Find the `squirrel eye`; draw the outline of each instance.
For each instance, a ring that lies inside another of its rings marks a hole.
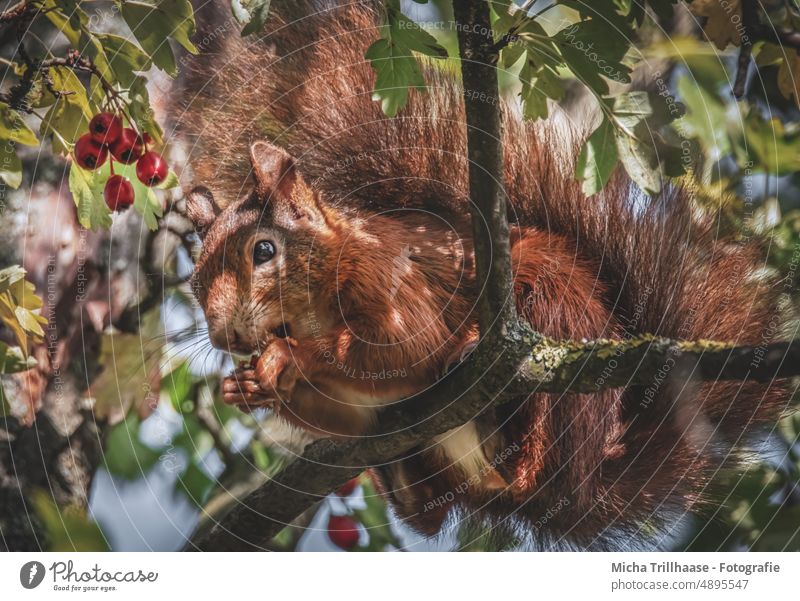
[[[261,240],[254,245],[253,256],[254,264],[257,265],[268,262],[275,256],[276,252],[275,246],[272,241],[266,240]]]

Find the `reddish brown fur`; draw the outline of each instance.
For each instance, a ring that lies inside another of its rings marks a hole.
[[[237,295],[274,304],[269,317],[292,324],[290,341],[275,340],[264,325],[251,343],[278,349],[272,367],[242,380],[254,381],[250,404],[270,403],[283,392],[282,415],[304,428],[336,436],[359,434],[369,428],[371,412],[354,407],[355,395],[375,395],[376,407],[428,386],[441,374],[449,359],[476,336],[470,233],[466,222],[467,174],[461,92],[454,77],[437,68],[426,69],[429,94],[414,93],[399,119],[385,119],[370,97],[374,77],[362,54],[376,36],[376,14],[365,2],[317,11],[313,2],[273,2],[268,30],[259,42],[232,36],[216,39],[194,63],[185,84],[186,111],[177,124],[191,144],[194,176],[228,206],[210,226],[197,270],[201,301],[211,324],[233,310]],[[477,424],[483,451],[489,459],[511,445],[517,449],[449,505],[426,510],[425,502],[461,488],[466,476],[461,466],[429,444],[379,471],[396,510],[422,532],[437,533],[450,508],[515,522],[547,541],[565,539],[584,546],[608,545],[615,535],[680,513],[701,501],[712,471],[721,464],[721,450],[755,425],[775,420],[785,401],[783,389],[751,383],[692,384],[683,373],[657,384],[593,394],[532,395],[526,403],[509,405]],[[509,197],[517,308],[535,329],[555,338],[627,337],[643,332],[683,339],[713,339],[756,345],[776,308],[776,292],[769,279],[755,277],[761,255],[754,244],[715,239],[712,216],[697,217],[688,190],[673,188],[638,206],[631,183],[619,173],[600,196],[586,199],[572,177],[573,148],[549,128],[520,122],[511,110],[505,110],[505,185]],[[235,203],[251,170],[247,146],[264,136],[293,154],[301,177],[284,191],[263,188]],[[286,238],[289,267],[276,278],[256,276],[250,258],[253,236],[266,227]],[[376,372],[404,367],[406,377],[382,381],[349,377],[349,370]],[[397,287],[392,275],[406,246],[415,249],[410,268]],[[318,217],[313,227],[296,214],[299,205]],[[540,531],[541,517],[559,508]],[[344,367],[328,364],[326,350]]]

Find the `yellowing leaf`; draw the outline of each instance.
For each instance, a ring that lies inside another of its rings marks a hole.
[[[713,42],[718,49],[723,50],[730,44],[739,46],[741,42],[741,25],[742,21],[740,0],[694,0],[690,5],[691,12],[698,17],[706,17],[704,32],[708,39]]]
[[[800,106],[800,52],[786,48],[787,55],[779,67],[777,79],[780,92],[788,99],[794,98],[796,103]]]
[[[14,144],[6,140],[0,140],[0,177],[6,184],[15,189],[19,187],[22,181],[22,165],[14,147]]]
[[[119,333],[103,335],[99,363],[105,369],[91,384],[87,395],[95,399],[94,413],[99,418],[124,416],[132,405],[137,407],[144,403],[158,403],[161,376],[159,363],[161,358],[160,347],[156,342],[162,332],[159,311],[152,311],[144,316],[140,332],[136,335]]]
[[[42,490],[36,492],[32,497],[32,503],[35,511],[44,529],[48,546],[47,551],[108,551],[108,545],[104,536],[97,523],[90,520],[83,509],[76,506],[60,508],[55,504],[49,494]]]
[[[0,320],[13,332],[25,357],[28,353],[28,345],[29,341],[38,342],[44,335],[41,325],[48,322],[44,317],[35,313],[42,305],[42,301],[35,293],[35,286],[24,279],[25,271],[21,266],[11,266],[0,271]]]
[[[11,140],[15,142],[30,146],[37,146],[39,142],[34,132],[27,126],[18,112],[10,108],[8,104],[0,102],[0,140]]]

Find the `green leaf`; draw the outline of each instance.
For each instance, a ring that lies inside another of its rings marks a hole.
[[[0,102],[0,140],[9,140],[18,143],[30,146],[36,146],[40,143],[34,132],[27,126],[18,112],[10,108],[8,104]]]
[[[564,60],[559,47],[554,37],[549,36],[542,25],[536,20],[525,18],[517,29],[518,41],[510,46],[509,48],[519,45],[523,45],[527,52],[527,59],[535,69],[545,65],[550,67],[554,70],[564,65]]]
[[[177,65],[169,41],[171,37],[191,53],[197,53],[197,49],[188,38],[195,33],[195,25],[192,7],[188,0],[159,0],[154,4],[136,1],[127,0],[121,4],[122,16],[145,52],[149,54],[154,64],[173,77],[177,75]]]
[[[10,346],[0,342],[0,374],[9,374],[21,372],[36,367],[37,363],[36,359],[31,356],[25,356],[22,350],[19,346]]]
[[[424,80],[414,57],[410,55],[410,50],[401,47],[385,39],[379,39],[369,47],[364,56],[370,61],[377,75],[374,87],[373,100],[380,101],[384,114],[390,117],[394,116],[407,104],[409,86],[419,89],[424,88]]]
[[[165,190],[174,188],[179,185],[179,179],[177,175],[174,170],[170,169],[167,176],[163,182],[156,186],[159,189]]]
[[[595,194],[603,189],[613,172],[618,160],[614,128],[612,124],[605,116],[599,127],[592,133],[583,146],[579,155],[576,167],[576,176],[582,183],[582,190],[588,196]]]
[[[9,187],[16,189],[21,185],[22,179],[22,165],[14,147],[14,143],[8,140],[0,140],[0,177]]]
[[[35,336],[42,337],[44,333],[38,319],[36,317],[31,311],[19,306],[15,308],[15,313],[18,322],[25,332]]]
[[[268,17],[271,0],[233,0],[231,2],[234,15],[241,24],[245,25],[241,32],[241,36],[246,36],[252,33],[260,32],[263,28]]]
[[[731,152],[730,140],[724,128],[720,128],[721,124],[727,123],[727,109],[725,105],[716,95],[711,93],[703,86],[699,85],[687,76],[683,76],[678,79],[677,87],[681,98],[687,108],[687,114],[679,121],[681,130],[688,137],[697,139],[707,156],[713,161],[717,161]]]
[[[68,93],[57,98],[44,117],[40,129],[41,135],[52,135],[53,151],[57,154],[68,154],[71,150],[71,146],[77,138],[86,133],[89,121],[93,115],[84,86],[71,69],[58,67],[49,69],[49,74],[52,80],[54,89]]]
[[[184,413],[183,418],[182,431],[172,438],[172,445],[176,448],[184,449],[193,462],[200,459],[213,448],[214,444],[213,439],[207,429],[203,426],[195,415],[191,413]]]
[[[0,378],[0,417],[11,415],[11,408],[6,397],[2,381],[2,378]]]
[[[192,389],[192,375],[187,362],[183,362],[168,374],[163,377],[161,381],[161,390],[167,392],[173,407],[178,413],[183,413],[186,407],[187,401],[194,400],[189,398],[190,393]],[[192,410],[194,406],[192,402]]]
[[[633,135],[633,130],[648,117],[652,114],[652,110],[648,95],[645,91],[632,91],[620,95],[614,98],[613,109],[613,116],[616,124],[630,135]]]
[[[106,439],[104,455],[104,465],[110,474],[128,480],[135,480],[142,476],[156,464],[160,456],[160,452],[151,448],[140,441],[139,436],[141,423],[136,413],[131,411],[123,421],[112,427]]]
[[[547,64],[536,68],[531,60],[527,60],[519,74],[519,78],[522,85],[521,96],[524,118],[533,120],[547,117],[548,113],[547,99],[550,98],[557,101],[563,97],[563,88],[557,75]],[[530,56],[532,52],[528,51],[526,56]]]
[[[97,37],[103,48],[107,57],[111,68],[117,80],[123,87],[128,88],[132,86],[136,78],[136,73],[146,71],[151,68],[151,58],[135,44],[120,36],[109,34],[98,34]]]
[[[390,11],[394,16],[391,26],[393,39],[411,50],[422,54],[426,56],[437,58],[443,58],[447,57],[447,52],[437,41],[434,37],[423,29],[415,22],[399,12]]]
[[[86,13],[81,9],[77,0],[44,0],[40,11],[49,19],[56,29],[66,36],[72,48],[81,49],[81,40],[89,19]]]
[[[11,347],[0,341],[0,375],[22,372],[35,367],[37,363],[36,359],[30,356],[26,356],[21,347],[17,346]],[[0,377],[0,416],[10,415],[11,409],[6,397],[2,383],[2,379]]]
[[[216,483],[215,479],[209,476],[202,467],[196,461],[191,461],[183,473],[179,475],[176,484],[176,490],[180,491],[191,501],[199,507],[204,505],[211,491]]]
[[[507,46],[501,50],[499,63],[502,68],[509,69],[525,54],[526,50],[524,44],[513,44],[508,46]]]
[[[353,515],[365,528],[369,536],[369,544],[365,547],[358,550],[373,551],[383,551],[388,544],[401,549],[400,543],[393,531],[385,503],[377,492],[369,478],[363,475],[359,477],[359,482],[362,486],[365,508],[353,510]]]
[[[661,174],[656,153],[657,138],[654,131],[650,129],[646,119],[653,114],[647,93],[643,91],[634,91],[622,94],[615,98],[610,118],[615,128],[615,137],[617,152],[628,174],[641,189],[650,194],[657,194],[661,188]]]
[[[597,94],[604,95],[609,92],[607,78],[619,83],[630,83],[630,68],[621,62],[630,47],[630,37],[627,31],[618,31],[608,23],[593,19],[573,24],[558,32],[554,37],[564,59],[572,72],[586,85],[593,89]]]
[[[141,76],[135,76],[128,92],[129,105],[128,108],[130,114],[140,131],[146,132],[152,137],[154,144],[158,146],[162,143],[163,131],[155,118],[154,113],[150,105],[149,94],[146,86],[147,80]]]
[[[636,137],[628,135],[624,131],[616,130],[616,144],[618,155],[631,179],[644,191],[650,194],[657,194],[661,188],[661,175],[659,171],[653,148]]]
[[[95,230],[101,228],[108,228],[112,223],[112,213],[106,204],[103,195],[104,186],[110,175],[110,165],[108,161],[97,170],[91,172],[84,170],[73,162],[70,169],[69,186],[78,210],[79,223],[85,228]],[[163,214],[162,203],[153,189],[141,183],[136,175],[136,166],[115,163],[115,174],[123,176],[130,181],[134,190],[134,209],[141,214],[148,228],[154,230],[158,228],[158,220]]]
[[[407,104],[409,88],[425,90],[425,83],[419,63],[413,52],[417,52],[428,56],[441,58],[447,56],[446,50],[438,44],[435,38],[390,5],[387,9],[387,23],[381,27],[381,37],[368,48],[365,54],[376,74],[373,99],[380,102],[385,115],[392,117]]]
[[[45,491],[37,491],[32,496],[32,505],[45,531],[47,546],[46,550],[52,552],[79,551],[108,551],[109,547],[103,534],[97,523],[90,520],[83,508],[73,507],[59,508]]]
[[[559,0],[559,4],[569,7],[576,11],[585,22],[592,22],[600,28],[606,29],[610,35],[625,35],[628,39],[632,39],[632,31],[628,22],[628,18],[619,12],[620,7],[625,9],[624,3],[619,0],[593,0],[589,3],[585,0]],[[645,0],[634,0],[639,3]]]
[[[107,175],[103,178],[99,171],[90,172],[83,169],[74,162],[70,166],[69,183],[69,188],[76,206],[79,223],[85,228],[95,231],[101,228],[108,228],[112,225],[111,213],[103,197],[103,188]]]
[[[137,178],[132,181],[135,192],[134,208],[142,215],[146,226],[151,230],[155,231],[158,227],[158,220],[163,214],[163,209],[162,204],[153,189],[141,184]]]
[[[744,120],[744,135],[736,148],[742,163],[753,161],[754,167],[775,176],[790,175],[800,171],[800,154],[797,150],[800,145],[800,132],[795,128],[786,128],[778,118],[768,119],[763,118],[758,110],[750,110]]]
[[[7,267],[0,270],[0,293],[10,291],[13,285],[22,280],[24,280],[26,274],[26,270],[22,267],[18,265],[14,265]]]

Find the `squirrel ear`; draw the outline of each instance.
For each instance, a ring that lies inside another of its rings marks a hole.
[[[220,209],[216,203],[211,192],[208,188],[201,186],[197,186],[186,196],[186,207],[187,215],[199,232],[204,233],[220,213]]]
[[[250,146],[250,156],[257,187],[264,193],[268,195],[289,195],[294,185],[296,176],[293,158],[284,150],[265,141],[257,141]]]

